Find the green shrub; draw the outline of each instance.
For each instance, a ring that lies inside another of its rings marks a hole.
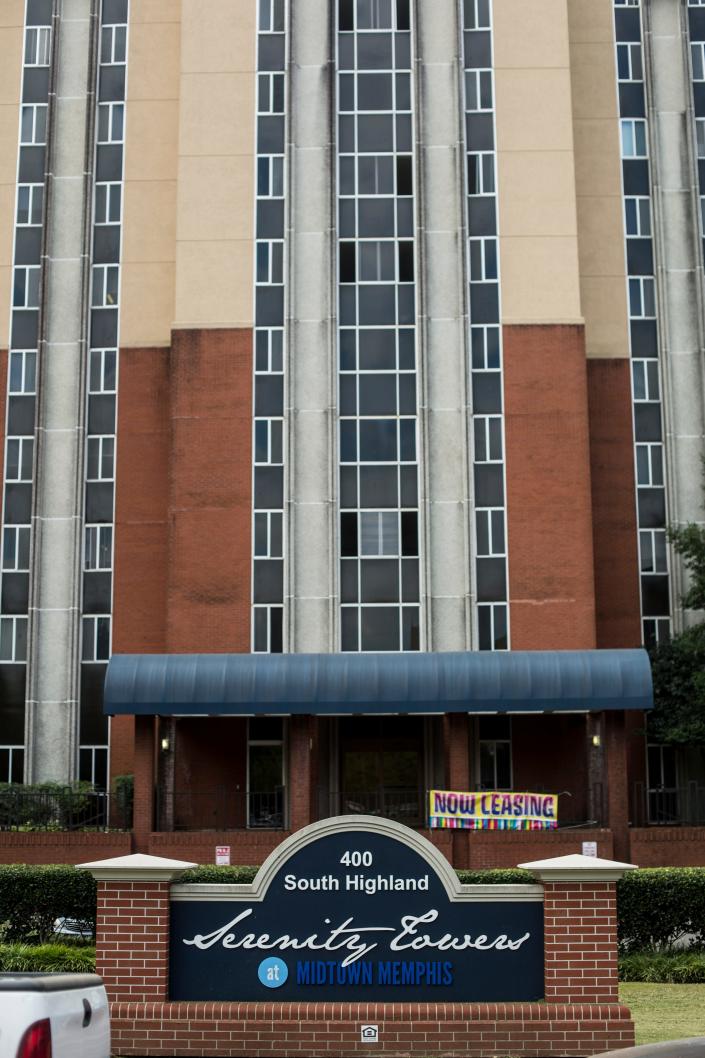
[[[194,884],[218,884],[251,883],[256,876],[258,868],[245,866],[226,866],[204,865],[192,869],[184,873],[179,882]]]
[[[690,934],[695,944],[705,944],[705,868],[652,868],[628,872],[617,886],[618,931],[621,951],[628,952],[669,947],[680,938]]]
[[[113,800],[111,804],[111,826],[117,826],[124,830],[132,828],[134,793],[134,774],[123,774],[113,777]]]
[[[0,867],[0,938],[7,942],[42,943],[54,935],[54,923],[57,918],[65,917],[76,920],[87,930],[95,930],[96,902],[96,882],[90,873],[71,866],[49,866],[9,865]]]
[[[525,884],[537,884],[537,879],[530,871],[518,868],[510,869],[468,870],[460,870],[456,872],[461,883],[466,884]]]
[[[686,984],[705,983],[705,950],[683,950],[681,951],[651,951],[635,952],[621,955],[619,959],[619,971],[620,981],[628,982]]]
[[[56,943],[40,945],[17,944],[0,944],[0,972],[95,972],[95,948],[87,945],[69,945]]]

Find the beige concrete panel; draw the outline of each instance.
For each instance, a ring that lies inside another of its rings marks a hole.
[[[0,4],[0,27],[24,27],[24,15],[25,5],[24,0],[3,0]]]
[[[210,17],[203,18],[203,0],[182,0],[182,36],[179,133],[179,181],[177,207],[177,255],[175,327],[251,326],[253,317],[253,265],[255,112],[256,4],[239,0],[206,0]]]
[[[123,261],[126,266],[134,262],[151,263],[175,262],[176,224],[176,181],[131,181],[126,185],[123,233]]]
[[[10,304],[12,285],[12,267],[3,265],[0,268],[0,348],[7,348],[9,343],[10,331]]]
[[[253,268],[251,239],[237,242],[226,241],[216,242],[179,242],[176,284],[176,297],[177,311],[174,326],[180,328],[211,326],[218,327],[251,327],[253,312],[252,274]]]
[[[569,62],[568,49],[567,14],[565,0],[507,0],[494,0],[493,10],[495,67],[499,69],[504,67],[533,68],[567,67]]]
[[[576,213],[574,187],[574,168],[572,152],[541,152],[504,152],[499,157],[499,186],[502,196],[501,232],[506,236],[576,236]]]
[[[23,40],[23,32],[21,27],[3,28],[0,23],[0,54],[2,58],[0,65],[0,103],[19,103],[21,95]]]
[[[571,44],[579,42],[607,43],[614,47],[614,28],[612,0],[568,0]]]
[[[250,71],[206,74],[184,74],[181,81],[181,114],[179,150],[181,155],[228,155],[245,154],[252,157],[254,148],[255,78]]]
[[[586,327],[586,345],[588,358],[627,358],[629,354],[628,333],[626,280],[622,277],[591,276],[581,275],[581,298]]]
[[[497,139],[499,151],[556,151],[573,150],[570,71],[566,69],[548,69],[496,70],[496,96]]]
[[[212,72],[251,71],[256,70],[256,3],[242,0],[182,0],[182,12],[184,25],[188,25],[188,33],[184,34],[181,63],[183,73]],[[208,16],[204,18],[204,6]]]
[[[21,95],[24,4],[8,0],[0,5],[0,54],[2,58],[0,65],[0,340],[0,346],[5,346],[9,338],[13,240],[15,220],[16,185],[19,130],[19,107]]]
[[[178,160],[179,111],[180,0],[132,0],[130,24],[123,225],[123,260],[121,286],[121,346],[169,345],[174,316],[176,237],[176,199]]]
[[[576,183],[576,193],[578,197],[590,196],[599,197],[622,197],[619,151],[619,130],[615,121],[605,120],[582,120],[575,122]]]
[[[181,18],[181,0],[131,0],[130,7],[130,23],[157,23],[180,22]],[[209,0],[210,3],[216,3],[218,0]]]
[[[586,351],[588,357],[629,357],[629,339],[619,125],[612,4],[610,0],[568,0],[571,47],[571,75],[573,107],[581,295],[586,325]]]
[[[128,76],[128,103],[147,100],[177,100],[179,95],[179,69],[180,27],[178,23],[162,23],[150,22],[134,26],[131,31]]]
[[[576,239],[572,237],[542,237],[508,238],[500,237],[502,312],[502,322],[506,325],[525,323],[573,323],[582,321]]]
[[[575,120],[591,120],[603,118],[614,120],[618,117],[616,79],[613,44],[578,43],[571,45],[571,73],[573,100],[573,114]]]
[[[582,196],[578,201],[579,246],[581,274],[589,276],[610,276],[624,285],[625,277],[625,251],[623,238],[613,236],[614,231],[621,236],[623,221],[623,206],[621,196],[603,197]]]
[[[184,241],[209,241],[254,239],[254,170],[252,156],[208,157],[195,156],[181,158],[179,173],[179,240]]]
[[[170,345],[173,314],[174,262],[163,262],[143,263],[133,262],[122,269],[121,293],[122,301],[120,343],[121,347],[134,347],[164,345]]]
[[[172,181],[176,178],[178,141],[178,104],[174,101],[137,101],[128,105],[126,131],[125,180],[158,180]]]

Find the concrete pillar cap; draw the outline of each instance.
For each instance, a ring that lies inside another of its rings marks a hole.
[[[543,881],[572,881],[579,882],[602,881],[618,881],[626,872],[637,869],[637,865],[577,854],[570,854],[563,856],[519,864],[519,867],[530,870]]]
[[[199,865],[195,863],[141,854],[134,854],[76,865],[78,869],[89,870],[98,881],[172,881],[186,871]]]

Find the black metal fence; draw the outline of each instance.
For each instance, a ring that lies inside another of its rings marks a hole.
[[[121,799],[106,792],[57,786],[47,789],[26,788],[19,784],[0,786],[0,831],[60,831],[130,829],[132,822]]]
[[[705,825],[705,786],[693,781],[681,786],[667,787],[651,787],[642,782],[634,784],[632,793],[631,812],[631,822],[633,826],[643,827],[652,826],[674,826]]]
[[[191,789],[172,793],[157,790],[156,823],[158,829],[166,831],[194,830],[268,829],[273,830],[284,829],[286,822],[286,792],[284,787],[265,792],[252,792],[233,790],[223,785],[204,789]]]

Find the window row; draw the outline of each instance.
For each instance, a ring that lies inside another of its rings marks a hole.
[[[95,349],[90,351],[89,394],[106,394],[116,392],[117,382],[117,349]],[[23,394],[34,394],[36,389],[37,355],[36,350],[13,350],[10,354],[9,389],[10,395]]]
[[[87,571],[110,571],[112,567],[113,526],[109,525],[85,525],[84,536],[84,559],[83,568]],[[6,526],[3,531],[2,554],[2,571],[28,572],[30,567],[31,526]]]
[[[339,160],[339,196],[344,197],[363,197],[370,196],[408,197],[413,195],[413,160],[410,154],[384,154],[380,155],[367,155],[356,158],[343,155]]]
[[[419,550],[418,527],[418,513],[414,511],[364,511],[357,513],[341,513],[340,518],[341,544],[341,557],[379,557],[394,558],[418,556]]]
[[[338,111],[342,113],[373,112],[408,112],[412,110],[411,95],[411,74],[407,72],[398,73],[376,72],[359,72],[339,74]]]
[[[406,419],[374,419],[340,420],[340,463],[416,463],[416,421],[413,417]]]
[[[342,328],[339,333],[340,365],[341,372],[412,371],[416,369],[415,348],[415,334],[413,329],[404,327],[373,328],[363,327],[356,329]]]
[[[341,606],[341,648],[343,652],[383,652],[416,651],[420,650],[420,611],[417,605],[406,605],[393,604],[372,606]]]
[[[338,27],[341,32],[376,30],[410,30],[410,0],[338,0]]]
[[[414,242],[410,240],[391,241],[366,240],[357,242],[341,241],[339,245],[339,280],[341,284],[384,282],[399,283],[414,283]]]

